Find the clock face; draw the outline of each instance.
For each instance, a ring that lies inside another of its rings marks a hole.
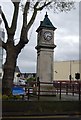
[[[52,33],[48,31],[44,32],[44,39],[49,41],[50,40],[52,39]]]

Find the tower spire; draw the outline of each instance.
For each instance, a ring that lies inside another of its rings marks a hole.
[[[48,17],[47,11],[44,18],[44,20],[40,22],[40,25],[36,31],[37,32],[39,32],[40,29],[47,28],[53,30],[54,32],[56,28],[54,27],[52,23]]]
[[[48,17],[47,11],[45,17]]]

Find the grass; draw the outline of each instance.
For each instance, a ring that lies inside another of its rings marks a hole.
[[[2,108],[3,112],[3,116],[4,114],[9,115],[18,115],[16,116],[21,115],[34,115],[49,114],[47,115],[52,114],[79,114],[81,110],[81,102],[77,101],[3,101],[2,104],[3,110]]]
[[[67,95],[62,95],[62,100],[59,99],[59,95],[55,95],[57,96],[40,96],[40,98],[38,102],[38,97],[36,96],[30,96],[29,102],[28,100],[13,100],[15,99],[11,100],[3,100],[2,103],[2,107],[3,115],[9,116],[8,115],[12,116],[10,115],[18,116],[23,115],[21,116],[26,115],[26,116],[29,115],[35,115],[48,114],[46,115],[53,114],[81,114],[81,101],[77,101],[79,100],[74,98],[76,98],[76,96],[69,95],[65,96]]]

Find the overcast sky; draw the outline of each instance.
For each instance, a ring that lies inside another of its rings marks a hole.
[[[30,31],[29,36],[29,42],[22,51],[19,56],[18,59],[17,65],[18,65],[22,73],[23,72],[36,72],[36,67],[37,51],[36,52],[35,47],[37,44],[37,35],[36,30],[39,26],[41,21],[43,20],[46,13],[46,11],[48,12],[48,16],[51,21],[56,28],[57,28],[55,32],[55,37],[54,42],[57,46],[54,50],[54,61],[59,61],[74,60],[78,60],[79,58],[79,4],[77,1],[76,5],[76,9],[74,9],[67,13],[63,12],[64,13],[54,13],[51,11],[45,10],[39,12],[33,25]],[[9,25],[10,24],[12,16],[13,8],[12,4],[7,2],[6,4],[1,2],[0,3],[2,7],[2,8],[6,14],[7,20],[9,21]],[[22,17],[21,19],[22,13],[20,13],[18,27],[15,37],[16,41],[16,43],[18,42],[19,34],[20,29],[22,24]],[[29,17],[29,19],[31,15],[30,13]],[[3,23],[2,26],[4,27]]]

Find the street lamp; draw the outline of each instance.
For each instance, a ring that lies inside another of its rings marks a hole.
[[[69,79],[71,83],[71,77],[72,79],[71,74],[71,60],[70,63],[70,72]]]

